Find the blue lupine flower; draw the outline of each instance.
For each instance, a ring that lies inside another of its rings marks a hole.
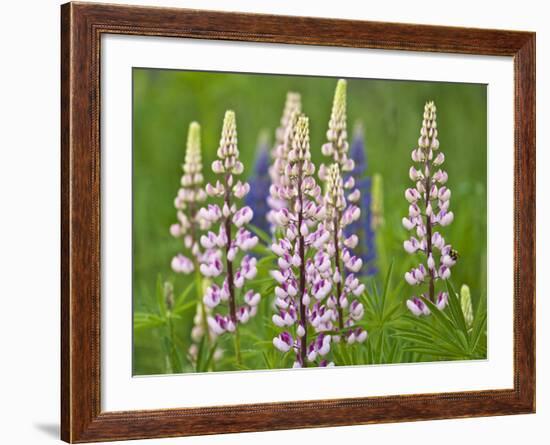
[[[362,125],[356,124],[354,131],[354,137],[350,149],[350,154],[351,158],[355,161],[355,166],[353,172],[354,177],[359,178],[363,177],[367,170],[367,161],[365,147],[365,143],[364,139]]]
[[[253,174],[249,181],[250,187],[250,191],[245,199],[245,204],[253,210],[254,215],[251,223],[266,233],[270,234],[270,226],[267,220],[267,215],[269,208],[267,201],[269,194],[270,183],[269,168],[270,160],[268,140],[264,137],[261,137],[257,149],[257,155],[255,164]]]
[[[376,260],[376,237],[372,225],[372,217],[371,204],[372,200],[371,187],[371,178],[364,176],[367,169],[367,160],[363,132],[361,127],[357,124],[354,134],[354,138],[350,148],[350,156],[355,162],[355,167],[352,173],[356,180],[356,188],[360,190],[361,196],[360,201],[361,215],[359,219],[346,228],[346,236],[355,233],[359,238],[359,244],[353,249],[353,253],[362,259],[364,266],[361,273],[367,276],[372,276],[377,273]]]

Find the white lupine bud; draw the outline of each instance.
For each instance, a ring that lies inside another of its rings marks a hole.
[[[464,315],[465,321],[468,328],[470,328],[473,324],[474,319],[473,310],[470,291],[469,287],[465,284],[463,284],[460,291],[460,298],[461,308]]]

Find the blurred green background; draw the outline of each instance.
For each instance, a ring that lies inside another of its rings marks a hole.
[[[311,143],[313,159],[317,164],[321,159],[320,147],[324,142],[337,78],[197,72],[135,68],[133,72],[133,289],[134,311],[154,311],[157,276],[173,281],[177,292],[181,292],[192,279],[172,273],[170,265],[171,258],[180,251],[180,241],[169,236],[169,225],[176,221],[173,200],[179,187],[188,124],[195,119],[202,125],[202,151],[206,182],[213,178],[209,165],[215,158],[225,109],[236,111],[240,154],[245,167],[244,177],[251,173],[256,153],[258,135],[265,129],[272,135],[279,122],[287,90],[296,91],[302,94],[302,109],[310,118]],[[411,149],[416,146],[425,102],[434,99],[438,112],[438,125],[441,147],[446,157],[445,168],[449,175],[448,187],[452,190],[451,208],[455,215],[455,222],[442,230],[445,237],[459,252],[460,260],[453,269],[452,279],[456,286],[466,283],[471,287],[475,306],[477,297],[486,291],[486,173],[487,169],[486,86],[476,84],[358,79],[348,79],[348,125],[350,132],[354,122],[361,121],[365,131],[369,175],[380,172],[384,182],[384,225],[378,233],[380,281],[384,276],[391,260],[395,260],[393,280],[398,283],[413,264],[413,257],[403,252],[402,243],[408,237],[401,225],[401,218],[407,214],[408,205],[404,198],[404,189],[411,185],[408,176]],[[159,345],[161,333],[148,330],[134,333],[134,374],[155,374],[164,372],[163,352]],[[188,337],[194,311],[189,311],[177,328],[182,338]],[[403,302],[413,294],[411,288],[402,287]]]

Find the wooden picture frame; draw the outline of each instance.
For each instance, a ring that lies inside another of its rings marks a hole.
[[[68,3],[61,6],[61,172],[61,234],[61,333],[61,438],[70,443],[315,427],[528,413],[535,412],[535,33],[311,18],[83,3]],[[126,412],[102,412],[100,401],[100,308],[101,304],[100,267],[100,161],[100,75],[101,39],[102,34],[118,34],[362,48],[506,56],[513,56],[515,76],[514,293],[514,389],[291,402]]]

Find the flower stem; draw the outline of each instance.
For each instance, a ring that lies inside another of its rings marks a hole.
[[[240,336],[239,331],[237,325],[235,325],[235,330],[234,343],[236,359],[238,365],[242,364],[241,363],[241,359],[240,342]]]
[[[202,317],[201,321],[204,333],[205,339],[207,343],[210,341],[209,328],[208,326],[206,308],[202,296],[203,293],[202,278],[199,267],[199,263],[196,258],[194,258],[195,274],[195,284],[198,301],[201,307]]]
[[[338,312],[338,325],[340,330],[344,329],[343,328],[343,311],[340,303],[340,299],[342,292],[342,284],[343,275],[341,270],[340,259],[338,232],[339,229],[338,222],[340,218],[340,212],[336,210],[333,225],[334,223],[334,235],[335,257],[335,263],[336,269],[339,275],[340,275],[340,279],[337,283],[337,293],[336,304]]]
[[[427,259],[432,255],[432,234],[431,215],[426,214],[426,238],[427,244],[426,249]],[[429,282],[429,301],[434,302],[435,289],[434,288],[434,273],[432,269],[428,269],[430,277]],[[429,173],[426,177],[425,189],[426,187],[425,196],[425,205],[427,209],[430,204],[430,200],[431,178]],[[426,168],[431,174],[431,169],[429,163],[428,154],[426,153]]]
[[[235,351],[237,364],[241,363],[239,339],[238,324],[236,314],[235,292],[234,283],[233,262],[229,260],[228,256],[231,246],[232,241],[231,234],[231,220],[230,216],[226,216],[224,219],[225,230],[227,238],[226,251],[226,261],[227,275],[229,294],[229,309],[231,321],[233,322],[235,329]],[[229,210],[231,207],[230,192],[229,179],[229,175],[226,175],[225,180],[225,193],[224,202]]]
[[[303,220],[303,207],[302,184],[302,162],[299,163],[298,182],[298,198],[299,202],[298,227],[299,252],[300,260],[299,292],[298,294],[300,299],[299,303],[300,315],[300,320],[301,324],[304,329],[304,334],[301,338],[300,347],[300,360],[302,367],[307,367],[306,357],[307,347],[307,333],[306,308],[303,299],[305,292],[306,285],[305,280],[305,247],[304,238],[301,233],[301,227]]]

